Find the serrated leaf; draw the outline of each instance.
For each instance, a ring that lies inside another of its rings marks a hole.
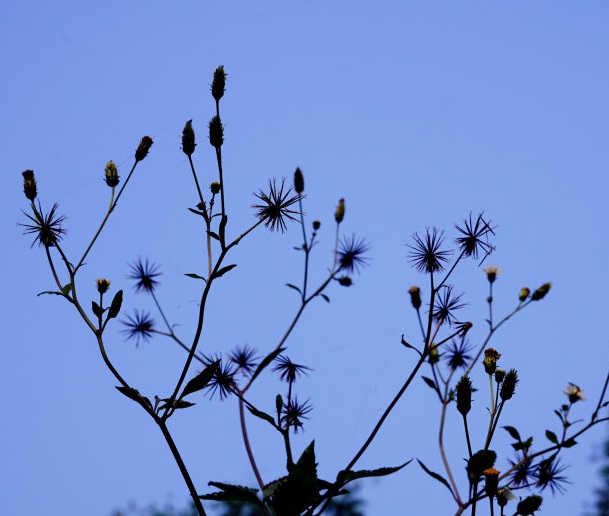
[[[184,398],[187,395],[205,388],[216,372],[220,364],[220,360],[216,360],[205,368],[205,369],[189,381],[186,385],[180,397],[180,399]]]
[[[252,414],[253,415],[270,423],[274,426],[276,426],[276,424],[274,418],[268,414],[264,412],[254,408],[254,407],[247,405],[247,408]]]
[[[253,374],[250,380],[250,383],[279,355],[279,354],[285,350],[285,348],[278,348],[272,352],[267,355],[260,363]]]
[[[70,292],[71,291],[73,286],[72,283],[67,283],[69,284],[64,285],[61,290],[64,295],[67,296]]]
[[[512,438],[518,441],[521,441],[521,438],[516,428],[512,426],[503,426],[502,428],[506,430],[510,435]]]
[[[123,299],[123,290],[121,289],[116,293],[108,310],[107,320],[117,317],[120,311]]]
[[[554,444],[556,444],[559,442],[555,433],[549,430],[546,430],[545,434],[547,439]]]
[[[101,317],[103,314],[105,310],[100,307],[95,301],[92,301],[92,310],[95,316],[97,317]]]
[[[188,273],[184,274],[184,275],[191,278],[203,280],[205,282],[207,282],[206,278],[203,277],[195,273]]]
[[[250,503],[264,509],[264,505],[257,495],[258,490],[257,489],[211,481],[208,485],[221,489],[221,491],[198,496],[201,499],[228,502]]]
[[[343,484],[362,478],[385,476],[396,472],[409,464],[412,460],[412,459],[401,465],[396,467],[383,467],[372,470],[344,471],[338,472],[337,481]]]
[[[437,480],[447,487],[451,493],[453,495],[453,491],[450,485],[446,479],[439,474],[429,469],[418,459],[417,460],[419,464],[425,472],[433,478]]]
[[[422,377],[422,378],[429,387],[435,390],[437,390],[437,387],[435,382],[433,379],[423,376]]]
[[[295,290],[301,295],[302,295],[301,289],[293,284],[287,283],[286,286]]]
[[[576,445],[577,444],[576,440],[572,437],[562,443],[561,446],[565,448],[569,448]]]
[[[301,455],[297,462],[297,466],[304,472],[308,475],[316,477],[317,473],[316,470],[315,453],[314,449],[315,441],[314,439],[305,449]]]
[[[325,294],[321,293],[322,294],[319,294],[325,301],[329,303],[330,301],[329,297]]]
[[[227,266],[226,266],[213,273],[212,274],[211,279],[214,279],[218,278],[222,276],[227,272],[231,270],[238,265],[236,264],[232,264]]]
[[[219,235],[216,233],[212,231],[209,231],[208,234],[210,237],[215,239],[219,241],[220,239]]]

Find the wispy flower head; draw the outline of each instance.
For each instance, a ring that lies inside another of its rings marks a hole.
[[[38,244],[47,248],[55,246],[66,232],[62,225],[66,217],[55,214],[59,206],[55,203],[47,215],[43,214],[40,202],[38,208],[32,203],[33,216],[25,212],[24,213],[34,224],[19,224],[25,228],[24,234],[36,234],[35,238],[31,245]]]
[[[463,235],[454,240],[460,248],[465,257],[471,256],[477,260],[479,253],[483,254],[483,260],[495,249],[489,241],[489,234],[495,235],[494,230],[497,226],[492,226],[492,222],[483,218],[483,213],[479,213],[474,221],[470,212],[469,218],[463,220],[463,226],[455,225],[455,228]]]
[[[517,466],[515,470],[511,474],[511,479],[515,487],[520,487],[529,485],[534,472],[534,469],[530,459],[525,459],[518,457],[514,459],[508,459],[510,465],[510,469],[515,466]]]
[[[455,370],[461,367],[466,368],[472,358],[470,354],[472,347],[467,340],[462,339],[459,343],[452,339],[450,346],[445,354],[448,364],[451,369]]]
[[[211,399],[217,392],[221,400],[226,398],[236,390],[237,386],[235,380],[235,376],[237,369],[232,363],[228,363],[221,361],[212,378],[207,385],[206,387]]]
[[[147,341],[152,338],[154,331],[154,321],[149,313],[141,311],[141,312],[136,309],[133,316],[127,315],[126,320],[122,320],[121,323],[127,327],[121,332],[126,335],[128,340],[135,340],[138,347],[140,340]]]
[[[364,238],[357,239],[353,234],[350,238],[346,237],[343,238],[337,250],[337,259],[341,270],[344,270],[350,273],[359,272],[360,267],[366,266],[370,260],[364,256],[370,249],[370,246]]]
[[[549,488],[554,496],[557,492],[561,494],[565,493],[565,488],[563,484],[570,483],[565,475],[561,475],[568,467],[568,466],[561,464],[559,459],[556,459],[555,456],[542,461],[538,466],[536,470],[533,474],[536,486],[542,490]]]
[[[495,266],[489,266],[485,267],[484,271],[487,276],[489,283],[494,283],[498,275],[502,272],[500,268]]]
[[[583,397],[584,392],[580,388],[580,387],[572,383],[569,383],[567,388],[564,392],[568,397],[571,404],[575,403],[579,401],[585,400],[584,395]]]
[[[284,194],[285,179],[282,179],[279,188],[275,179],[269,181],[269,189],[268,193],[261,190],[256,196],[261,202],[261,204],[256,204],[252,206],[257,210],[256,215],[258,219],[264,221],[266,226],[272,231],[280,231],[283,233],[287,229],[286,220],[297,221],[296,215],[299,213],[289,207],[296,203],[300,197],[298,194],[292,195],[292,189],[290,186]]]
[[[313,370],[306,366],[297,364],[291,361],[290,358],[284,355],[280,355],[275,359],[275,363],[272,368],[272,371],[279,372],[280,380],[292,383],[303,374],[308,374],[307,371]]]
[[[257,365],[257,354],[255,349],[247,344],[243,346],[237,346],[229,355],[229,359],[241,372],[247,376],[251,375]]]
[[[290,400],[283,406],[281,420],[284,424],[286,429],[292,427],[296,434],[303,425],[303,421],[309,418],[307,415],[313,408],[311,404],[308,400],[304,402],[299,402],[297,398],[295,397]]]
[[[426,229],[425,237],[421,238],[418,233],[413,236],[414,243],[407,246],[412,250],[409,254],[409,261],[413,263],[415,268],[421,272],[428,273],[432,273],[442,271],[452,251],[440,249],[443,243],[443,232],[436,228]]]
[[[160,275],[159,268],[156,264],[150,263],[147,258],[144,262],[140,257],[138,260],[130,265],[130,273],[127,278],[137,281],[136,282],[134,287],[137,292],[143,291],[151,293],[156,289],[159,283],[155,278]]]
[[[455,311],[466,305],[460,301],[463,294],[455,295],[451,286],[447,286],[440,291],[438,295],[437,300],[433,308],[433,316],[436,321],[441,324],[445,322],[449,324],[457,323],[454,314]]]

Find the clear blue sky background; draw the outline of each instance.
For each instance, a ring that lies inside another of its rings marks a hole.
[[[561,392],[569,381],[582,385],[590,401],[576,408],[589,415],[609,365],[606,281],[608,230],[609,4],[601,1],[425,2],[198,2],[107,1],[103,2],[4,2],[0,10],[0,135],[5,180],[0,205],[4,239],[2,313],[0,496],[4,515],[104,516],[130,502],[185,502],[188,493],[157,428],[139,408],[117,393],[91,336],[72,308],[58,298],[35,294],[54,287],[42,253],[15,223],[24,220],[21,170],[35,169],[42,201],[47,210],[56,200],[68,218],[65,250],[76,260],[107,207],[109,191],[103,181],[103,166],[112,158],[125,175],[140,137],[149,133],[156,141],[82,271],[81,297],[94,296],[94,279],[103,275],[125,290],[125,309],[153,308],[148,298],[134,293],[126,277],[129,263],[140,255],[162,265],[161,303],[185,340],[191,336],[199,285],[182,274],[204,270],[199,222],[185,209],[197,200],[179,138],[185,121],[192,118],[200,143],[194,156],[205,185],[216,177],[212,149],[205,142],[205,127],[214,110],[208,89],[215,66],[225,64],[229,83],[221,114],[226,125],[225,178],[232,234],[253,222],[252,194],[272,177],[290,176],[297,165],[305,172],[308,217],[322,220],[321,242],[314,263],[314,277],[321,278],[331,258],[333,211],[340,196],[348,201],[344,229],[370,239],[372,263],[350,289],[332,288],[331,303],[311,306],[291,342],[291,357],[316,369],[298,388],[316,406],[312,421],[294,443],[300,449],[315,437],[321,474],[329,479],[347,463],[415,360],[399,343],[401,333],[415,341],[418,326],[406,294],[412,284],[427,284],[407,263],[405,245],[414,232],[428,226],[450,227],[472,211],[482,210],[499,225],[496,253],[489,262],[503,268],[495,293],[499,314],[513,307],[519,288],[553,281],[552,293],[498,333],[494,345],[503,353],[502,366],[518,368],[522,382],[502,421],[543,442],[545,428],[559,429],[553,409],[565,400]],[[245,342],[264,350],[275,345],[296,307],[296,296],[283,284],[301,279],[298,226],[284,237],[260,231],[237,248],[233,260],[241,265],[219,283],[213,295],[204,350],[223,352]],[[210,479],[254,486],[237,430],[237,404],[199,401],[197,407],[175,417],[172,428],[202,493]],[[439,408],[432,392],[419,380],[395,412],[359,467],[394,465],[416,456],[438,471],[442,470],[436,444]],[[392,478],[364,483],[368,514],[453,514],[455,508],[445,490],[413,464]],[[109,331],[108,352],[126,377],[148,395],[168,393],[184,354],[161,337],[139,346],[123,342],[117,325]],[[546,496],[545,514],[580,515],[597,482],[598,463],[591,462],[607,434],[600,428],[565,456],[573,484],[563,497]],[[469,300],[461,318],[474,321],[473,343],[484,334],[486,279],[471,262],[456,279]],[[265,479],[281,475],[280,441],[262,424],[250,422]],[[466,451],[457,417],[450,418],[451,458],[459,475]],[[285,388],[270,379],[253,393],[259,406],[272,410],[274,395]],[[473,431],[481,439],[487,402],[482,390],[475,399],[480,419]],[[509,441],[500,433],[497,445],[506,452]],[[484,386],[480,370],[474,383]]]

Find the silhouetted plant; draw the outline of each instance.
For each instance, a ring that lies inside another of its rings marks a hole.
[[[303,172],[296,168],[292,187],[284,180],[270,180],[267,188],[255,194],[255,223],[234,233],[228,223],[230,207],[226,204],[222,149],[225,138],[219,103],[224,96],[226,77],[223,67],[216,68],[211,88],[216,110],[208,125],[208,138],[216,156],[217,176],[204,195],[192,157],[198,145],[192,120],[187,121],[182,132],[182,148],[192,172],[198,203],[188,208],[203,225],[208,270],[185,274],[200,282],[199,310],[191,339],[182,340],[167,317],[158,298],[160,267],[140,258],[131,264],[129,275],[136,291],[152,296],[163,324],[156,322],[149,313],[136,309],[132,316],[122,313],[123,289],[117,290],[110,300],[111,281],[102,277],[96,281],[97,295],[82,294],[78,274],[140,162],[146,159],[154,141],[143,136],[136,150],[133,164],[123,184],[116,166],[111,160],[105,167],[105,179],[111,193],[107,213],[80,257],[68,257],[60,244],[66,233],[57,203],[46,214],[38,198],[37,180],[31,169],[23,172],[24,192],[31,205],[24,228],[44,250],[57,290],[48,293],[58,295],[73,305],[94,336],[105,365],[117,380],[117,390],[141,407],[161,430],[188,488],[197,514],[206,515],[202,500],[249,506],[262,514],[280,516],[327,514],[334,500],[346,494],[348,485],[356,480],[396,473],[409,463],[369,470],[354,469],[414,379],[420,376],[439,401],[439,452],[444,468],[442,473],[432,471],[419,459],[420,467],[450,492],[457,516],[470,508],[474,516],[482,502],[488,503],[490,515],[505,513],[507,503],[521,490],[525,493],[516,505],[516,515],[534,514],[543,504],[539,492],[562,493],[568,481],[561,457],[565,450],[575,445],[578,437],[609,417],[600,414],[605,405],[608,376],[591,417],[574,416],[584,395],[576,384],[569,384],[564,393],[568,399],[554,411],[560,422],[557,431],[545,430],[546,445],[533,448],[533,437],[525,437],[513,426],[503,423],[503,408],[517,395],[519,377],[514,363],[502,368],[500,351],[489,346],[492,337],[507,321],[547,296],[552,286],[547,282],[532,291],[524,287],[515,297],[513,310],[498,318],[494,312],[494,286],[501,272],[495,265],[484,268],[489,288],[486,335],[475,345],[467,339],[473,323],[459,319],[465,296],[451,283],[455,270],[469,259],[484,262],[494,249],[495,225],[482,214],[471,214],[458,225],[452,242],[436,227],[414,235],[407,255],[415,270],[427,277],[427,287],[412,286],[408,291],[418,322],[420,338],[401,338],[401,344],[415,354],[412,368],[372,428],[368,438],[332,481],[318,477],[314,440],[298,454],[292,449],[291,434],[303,430],[312,410],[311,402],[295,393],[299,377],[312,372],[308,366],[293,362],[288,353],[288,340],[307,306],[316,299],[328,300],[329,288],[353,285],[352,277],[369,265],[369,241],[343,232],[346,209],[345,199],[340,199],[334,213],[334,244],[331,259],[321,281],[312,285],[310,256],[318,248],[321,222],[306,223],[303,207],[305,184]],[[298,306],[281,339],[266,350],[241,345],[223,356],[199,350],[210,291],[217,281],[237,266],[227,261],[232,249],[246,240],[261,226],[283,233],[291,222],[299,223],[303,239],[297,249],[301,254],[303,268],[302,281],[286,285],[297,294]],[[193,406],[193,395],[201,391],[221,399],[234,399],[238,407],[242,437],[257,485],[253,488],[212,481],[208,483],[216,491],[204,494],[196,487],[166,423],[176,412]],[[157,336],[169,338],[188,354],[170,395],[148,397],[122,376],[106,352],[105,333],[120,315],[123,335],[137,344]],[[274,480],[262,478],[249,438],[247,413],[276,432],[285,457],[285,474]],[[446,415],[453,405],[461,416],[467,452],[466,468],[450,463],[445,447]],[[263,404],[274,409],[265,412],[250,396],[250,388],[268,372],[277,373],[280,381],[287,383],[287,390]],[[472,394],[476,384],[489,393],[482,410],[488,410],[488,427],[481,442],[475,442],[468,428],[468,416],[474,408]],[[493,442],[500,420],[512,440],[513,456],[495,449]],[[89,295],[90,310],[80,298]],[[202,369],[193,374],[195,360]]]

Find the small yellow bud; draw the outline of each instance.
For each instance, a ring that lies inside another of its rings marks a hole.
[[[530,293],[530,289],[526,287],[525,287],[520,290],[519,297],[520,302],[524,302],[529,297]]]
[[[37,194],[37,186],[33,170],[27,170],[22,173],[24,184],[24,191],[26,198],[32,201],[36,198]]]
[[[339,201],[339,203],[335,212],[335,219],[337,223],[341,223],[344,217],[345,211],[345,201],[342,197]]]
[[[97,289],[100,294],[104,294],[108,289],[110,287],[111,281],[110,281],[106,279],[96,279]]]
[[[119,184],[119,177],[118,173],[117,168],[113,161],[109,161],[105,168],[105,180],[108,186],[113,188]]]
[[[416,286],[412,286],[408,291],[409,295],[410,294],[412,306],[417,310],[421,307],[422,302],[421,301],[421,291],[420,287]]]

